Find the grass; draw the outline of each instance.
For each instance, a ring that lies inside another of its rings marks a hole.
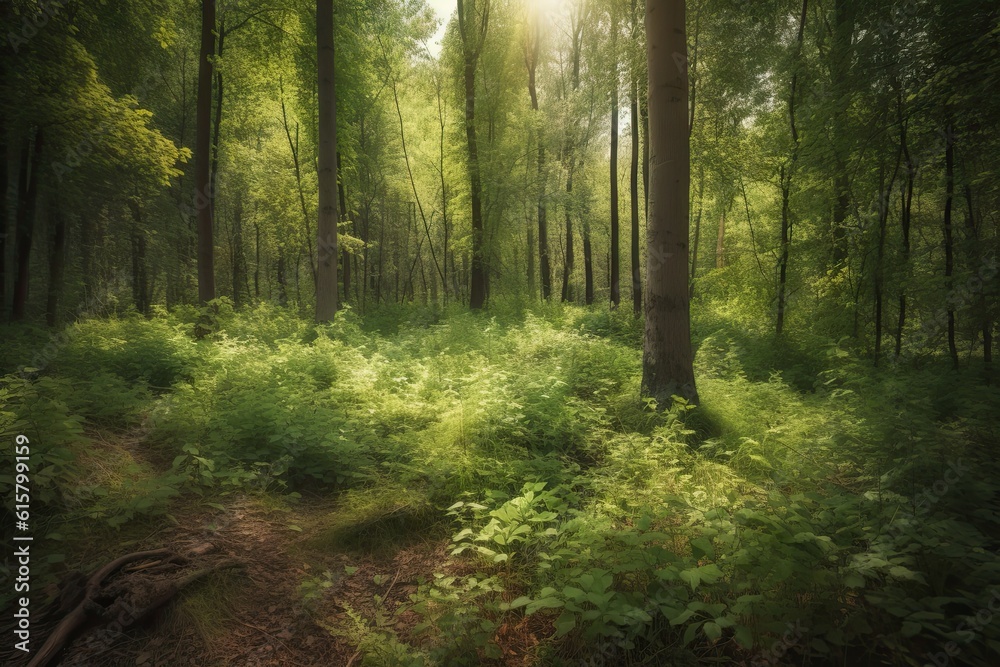
[[[959,637],[956,625],[986,605],[998,572],[996,463],[1000,394],[969,373],[954,373],[937,361],[875,369],[851,348],[806,333],[777,341],[720,311],[696,322],[696,370],[702,404],[657,412],[639,398],[641,326],[629,315],[554,305],[513,307],[488,313],[411,309],[373,314],[362,321],[348,311],[331,326],[316,327],[271,306],[239,313],[221,309],[210,336],[194,337],[195,313],[81,322],[53,353],[49,365],[28,378],[5,377],[0,422],[4,433],[30,436],[40,483],[39,510],[53,525],[68,518],[123,528],[185,510],[194,498],[225,506],[239,493],[282,507],[302,496],[326,498],[333,508],[302,520],[305,548],[314,552],[388,555],[421,540],[452,541],[455,561],[474,574],[431,578],[402,610],[425,619],[423,631],[396,632],[389,621],[355,618],[342,629],[363,646],[378,646],[384,664],[475,664],[492,658],[499,636],[537,616],[551,631],[534,651],[543,665],[588,658],[623,664],[655,664],[667,654],[681,661],[766,658],[794,619],[801,631],[781,651],[802,664],[846,664],[869,659],[904,665]],[[952,664],[988,664],[988,652],[1000,646],[1000,629],[985,624]],[[210,636],[215,630],[209,593],[185,603]],[[138,441],[120,435],[95,450],[86,438],[98,432],[143,434]],[[30,336],[15,336],[19,350],[29,355]],[[959,480],[942,477],[958,461]]]

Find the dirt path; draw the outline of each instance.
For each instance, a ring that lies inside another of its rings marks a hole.
[[[288,528],[292,525],[317,525],[333,508],[328,502],[302,503],[290,511],[271,508],[250,497],[234,501],[224,511],[213,509],[185,516],[180,525],[160,531],[140,548],[167,547],[180,551],[205,542],[213,544],[218,555],[241,560],[246,567],[215,575],[187,589],[143,628],[112,638],[91,631],[80,634],[63,654],[61,665],[168,667],[177,665],[262,667],[284,665],[300,666],[360,664],[357,648],[346,638],[334,636],[327,628],[342,624],[348,607],[369,618],[374,614],[374,595],[383,596],[386,609],[393,610],[417,590],[417,581],[431,578],[445,560],[447,543],[413,543],[383,557],[326,553],[309,545],[311,535]],[[315,597],[308,601],[300,584],[312,580]]]

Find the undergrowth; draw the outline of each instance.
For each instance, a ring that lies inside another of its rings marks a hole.
[[[232,493],[335,495],[336,511],[312,535],[316,549],[388,548],[400,535],[437,533],[451,522],[452,559],[466,575],[438,573],[396,610],[377,600],[375,618],[350,608],[346,623],[316,620],[360,648],[364,665],[476,665],[501,656],[500,630],[534,615],[548,632],[537,649],[539,664],[659,664],[744,658],[754,664],[855,664],[868,659],[894,664],[989,664],[1000,647],[1000,565],[997,530],[1000,489],[992,453],[997,444],[998,391],[932,364],[875,369],[844,343],[790,338],[777,344],[721,317],[697,325],[699,407],[677,401],[665,412],[639,395],[641,325],[629,315],[550,305],[481,315],[428,309],[361,319],[344,312],[333,325],[317,327],[267,305],[238,313],[222,302],[207,314],[193,310],[80,322],[42,350],[29,350],[31,335],[12,332],[19,357],[39,359],[38,366],[16,366],[8,353],[0,388],[0,428],[7,443],[20,433],[31,441],[33,521],[42,533],[59,537],[75,521],[117,528],[148,517],[169,517],[179,497],[201,497],[215,506]],[[402,632],[395,621],[406,613],[422,619],[412,631]],[[322,594],[323,580],[302,589],[307,602]],[[102,449],[105,436],[132,443],[126,449]],[[15,478],[0,476],[5,499]],[[48,566],[52,578],[60,573],[57,556]]]

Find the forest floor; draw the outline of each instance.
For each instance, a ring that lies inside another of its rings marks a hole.
[[[62,655],[62,665],[245,667],[258,665],[419,666],[740,665],[925,664],[955,641],[948,665],[993,666],[1000,651],[1000,623],[975,622],[1000,594],[1000,419],[1000,390],[983,382],[982,367],[953,372],[933,354],[876,370],[863,350],[807,336],[779,341],[749,324],[720,317],[695,321],[699,407],[676,402],[666,412],[639,398],[641,326],[627,314],[563,307],[495,315],[413,312],[361,321],[346,314],[326,329],[263,305],[259,310],[220,314],[214,334],[194,337],[195,314],[91,320],[75,326],[42,372],[7,374],[0,383],[0,432],[31,439],[36,565],[32,589],[53,600],[75,572],[91,573],[122,555],[167,547],[179,555],[211,544],[200,571],[235,562],[185,587],[144,624],[116,633],[80,631]],[[12,369],[46,339],[36,329],[14,330],[0,356],[0,369]],[[162,563],[137,561],[116,582]]]

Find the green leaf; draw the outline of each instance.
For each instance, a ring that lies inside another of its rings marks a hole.
[[[709,621],[705,623],[703,627],[706,636],[713,641],[717,641],[722,636],[722,628],[717,623]]]
[[[563,606],[563,601],[555,597],[540,598],[542,599],[533,600],[526,605],[525,612],[528,616],[541,609],[550,608],[558,608]]]
[[[573,630],[576,625],[576,617],[572,612],[564,611],[554,623],[556,630],[554,637],[559,637],[564,635]]]
[[[299,526],[294,524],[290,524],[286,527],[291,530],[298,532],[302,532],[302,528]]]

